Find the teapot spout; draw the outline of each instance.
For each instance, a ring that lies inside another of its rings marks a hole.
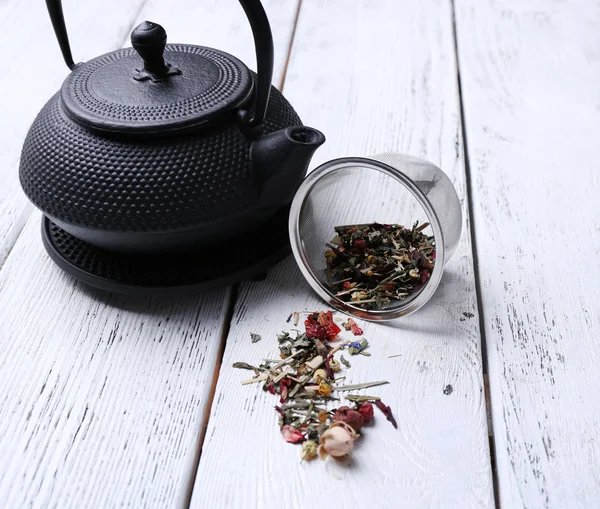
[[[263,136],[253,143],[250,154],[254,171],[255,179],[259,193],[262,208],[279,208],[291,202],[295,193],[304,177],[311,159],[316,149],[325,142],[325,136],[318,130],[304,126],[293,126]]]

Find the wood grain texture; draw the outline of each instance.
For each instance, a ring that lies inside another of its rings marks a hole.
[[[69,71],[62,59],[44,3],[24,0],[7,0],[0,3],[0,47],[4,48],[0,66],[0,177],[2,181],[0,188],[0,266],[3,264],[31,213],[32,207],[22,192],[18,180],[18,166],[23,140],[38,111],[59,88]],[[143,0],[112,0],[83,2],[76,0],[63,0],[63,6],[75,62],[80,62],[119,47],[126,38]]]
[[[0,507],[80,508],[85,507],[186,507],[187,497],[194,478],[210,392],[224,339],[223,331],[231,301],[228,289],[192,298],[134,299],[91,290],[63,274],[44,254],[39,231],[40,213],[33,213],[0,272]],[[242,28],[243,11],[237,2],[218,2],[179,0],[172,2],[146,3],[142,11],[133,12],[118,44],[123,42],[135,20],[151,19],[164,24],[173,40],[217,46],[226,39],[226,49],[249,60],[253,52],[250,31]],[[295,2],[272,1],[264,2],[266,10],[280,23],[272,28],[277,51],[276,76],[282,76],[297,6]],[[109,26],[120,11],[104,4],[96,11],[87,6],[87,14]],[[21,144],[26,129],[14,136],[11,147]],[[15,6],[29,14],[31,8],[23,2]],[[221,11],[219,21],[210,17]],[[60,87],[59,75],[53,89]],[[28,17],[20,10],[17,16]]]
[[[244,62],[251,70],[256,71],[256,62],[252,31],[243,10],[238,0],[146,0],[143,8],[138,17],[138,22],[148,19],[162,24],[167,32],[169,42],[178,43],[178,42],[213,47],[231,53]],[[285,69],[298,7],[299,0],[260,0],[270,21],[274,42],[274,61],[273,84],[279,88]]]
[[[213,376],[227,304],[224,291],[193,298],[134,299],[87,289],[59,271],[43,250],[39,237],[39,215],[35,212],[0,274],[0,472],[0,499],[2,507],[170,507],[187,482],[188,456],[194,453]]]
[[[494,507],[483,389],[481,356],[468,220],[466,215],[462,240],[432,301],[418,313],[391,325],[366,324],[365,335],[371,342],[372,357],[352,357],[347,383],[386,379],[391,383],[368,391],[378,395],[393,408],[400,424],[397,431],[378,413],[375,427],[366,429],[350,465],[330,461],[299,464],[299,448],[286,444],[279,435],[273,397],[256,386],[241,386],[247,374],[231,368],[233,361],[257,362],[278,354],[275,332],[292,327],[284,322],[291,312],[325,308],[302,279],[294,261],[289,258],[275,269],[265,282],[243,285],[240,291],[228,339],[192,499],[192,508],[217,507],[269,508],[274,507],[317,507],[332,503],[338,506],[473,508]],[[317,162],[343,155],[363,155],[385,151],[399,151],[425,157],[440,165],[451,176],[461,197],[466,195],[450,4],[446,2],[303,0],[284,91],[305,122],[324,131],[329,140],[317,154]],[[263,340],[252,345],[249,332],[261,333]],[[451,395],[443,394],[447,385],[453,386]]]
[[[600,302],[598,291],[600,276],[600,146],[597,141],[600,130],[600,4],[596,1],[585,2],[457,0],[457,31],[472,184],[476,235],[489,366],[489,376],[501,506],[508,508],[588,508],[600,506],[600,377],[597,367],[600,360]]]

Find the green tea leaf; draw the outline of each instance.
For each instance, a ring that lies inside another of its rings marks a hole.
[[[349,385],[337,386],[333,387],[334,390],[339,392],[342,391],[346,391],[357,390],[377,386],[386,384],[390,383],[387,381],[377,381],[373,382],[369,382]]]
[[[358,402],[360,403],[370,401],[379,401],[380,399],[381,398],[375,396],[361,395],[346,395],[345,398],[350,401],[354,402]]]

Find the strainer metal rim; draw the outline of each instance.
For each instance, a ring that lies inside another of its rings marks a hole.
[[[410,178],[401,171],[391,166],[376,160],[363,157],[345,157],[331,160],[321,165],[307,175],[296,193],[291,206],[289,218],[289,234],[292,251],[297,264],[305,279],[317,294],[336,310],[368,321],[387,321],[406,316],[420,309],[432,296],[440,283],[445,263],[445,251],[442,227],[433,207],[427,197],[413,182]],[[352,305],[339,299],[322,283],[311,268],[304,249],[300,235],[300,219],[307,198],[320,179],[336,171],[349,166],[359,166],[382,172],[397,180],[409,190],[423,208],[432,227],[436,245],[436,259],[433,271],[427,284],[416,297],[403,304],[389,309],[373,310],[365,310]],[[427,160],[419,159],[425,164],[438,168]]]

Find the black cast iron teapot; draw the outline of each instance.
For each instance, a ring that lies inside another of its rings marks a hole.
[[[256,76],[236,57],[215,49],[193,45],[167,44],[163,27],[146,21],[134,29],[131,38],[133,48],[121,49],[76,65],[72,58],[60,0],[45,0],[64,59],[71,71],[59,92],[50,99],[37,116],[25,140],[20,165],[20,182],[29,199],[54,223],[73,236],[101,248],[126,252],[158,252],[208,246],[229,239],[261,224],[290,203],[305,174],[313,152],[326,140],[319,131],[303,126],[292,106],[271,84],[273,65],[273,42],[268,20],[259,0],[240,0],[252,27],[258,64]]]

